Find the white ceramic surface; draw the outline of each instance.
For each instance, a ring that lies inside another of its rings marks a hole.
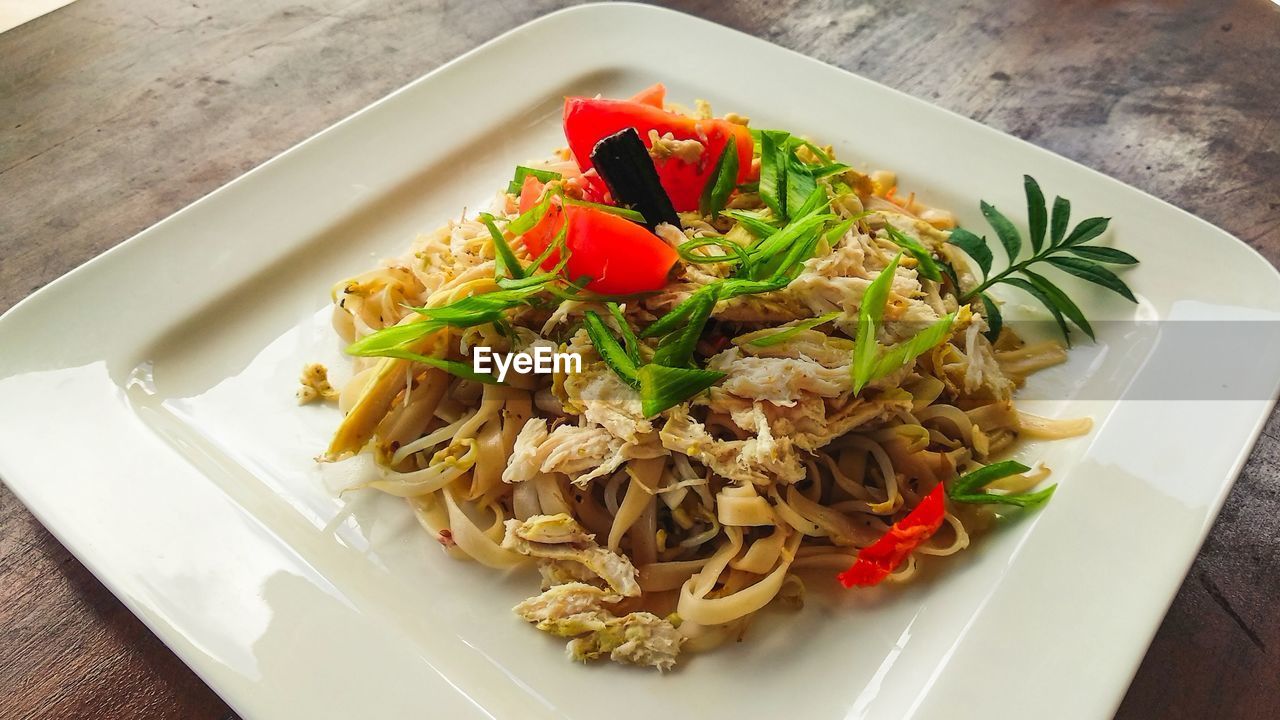
[[[1072,282],[1091,318],[1280,318],[1280,275],[1256,253],[1218,229],[1115,180],[928,104],[754,38],[670,11],[614,4],[558,12],[494,40],[300,145],[48,286],[0,318],[0,475],[50,530],[245,718],[429,717],[434,718],[935,718],[1106,717],[1113,711],[1270,409],[1271,400],[1227,402],[1054,401],[1033,409],[1056,416],[1093,415],[1097,429],[1085,439],[1022,447],[1018,457],[1049,462],[1062,486],[1045,510],[999,530],[957,557],[933,561],[922,582],[862,593],[819,588],[800,614],[771,614],[753,627],[746,642],[691,659],[669,676],[608,665],[585,668],[564,661],[561,642],[526,628],[508,609],[535,588],[529,574],[504,575],[446,558],[397,501],[365,494],[335,495],[350,467],[322,468],[312,461],[339,417],[332,407],[296,407],[292,394],[303,363],[323,360],[345,377],[325,308],[330,284],[406,247],[413,235],[490,198],[516,164],[559,146],[559,98],[568,93],[626,94],[661,79],[675,100],[710,99],[715,106],[833,143],[842,160],[899,171],[902,183],[976,227],[979,195],[1008,209],[1021,208],[1021,173],[1073,200],[1077,213],[1114,215],[1112,240],[1144,259],[1126,278],[1141,296],[1136,307]],[[1043,387],[1078,387],[1098,377],[1134,379],[1162,352],[1157,336],[1140,344],[1104,333],[1097,344],[1079,347],[1070,362],[1034,380]],[[1252,367],[1274,391],[1280,368]],[[655,52],[654,28],[679,52]]]

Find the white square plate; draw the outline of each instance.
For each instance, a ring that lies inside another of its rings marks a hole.
[[[1136,341],[1115,324],[1038,382],[1046,415],[1095,417],[1091,436],[1019,451],[1053,465],[1062,489],[1045,509],[986,537],[919,583],[879,592],[817,592],[799,615],[774,614],[753,626],[747,642],[694,658],[668,676],[613,666],[579,667],[563,660],[562,643],[532,631],[508,611],[534,582],[447,559],[397,501],[370,495],[335,495],[343,480],[312,462],[339,417],[332,408],[296,407],[292,394],[302,364],[318,360],[343,369],[326,310],[329,285],[405,248],[413,235],[488,199],[515,165],[558,146],[560,97],[573,93],[622,95],[661,79],[684,103],[701,96],[764,127],[782,127],[829,142],[848,162],[897,170],[904,185],[978,227],[977,199],[1018,209],[1024,171],[1075,203],[1077,213],[1113,215],[1112,239],[1144,260],[1127,278],[1141,297],[1136,307],[1075,284],[1091,317],[1155,320],[1275,319],[1280,316],[1280,277],[1266,261],[1235,239],[1184,212],[1072,162],[892,90],[737,32],[673,12],[631,4],[562,11],[506,34],[314,137],[43,289],[0,318],[0,475],[62,542],[245,718],[431,717],[436,718],[904,718],[1103,717],[1111,714],[1272,405],[1280,369],[1221,352],[1193,370],[1266,389],[1243,401],[1115,401],[1119,391],[1085,392],[1091,383],[1129,383],[1166,357],[1159,331]]]

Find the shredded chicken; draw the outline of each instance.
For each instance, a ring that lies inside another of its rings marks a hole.
[[[605,627],[570,641],[567,647],[567,653],[571,659],[585,661],[599,658],[607,653],[611,660],[623,663],[651,666],[665,672],[675,665],[676,658],[685,639],[671,622],[646,612],[636,612],[606,621]]]
[[[313,363],[304,367],[300,377],[300,386],[296,394],[297,399],[299,404],[306,404],[319,400],[336,400],[340,392],[330,384],[327,375],[327,369],[323,364]]]
[[[603,589],[579,582],[553,585],[539,595],[522,602],[513,609],[515,613],[541,630],[557,636],[575,638],[567,644],[566,651],[570,658],[582,661],[594,660],[606,656],[617,662],[654,667],[663,671],[671,669],[685,639],[671,621],[645,612],[634,612],[618,617],[603,606],[619,602],[622,598]]]
[[[637,441],[621,440],[601,425],[577,426],[560,425],[548,434],[545,420],[531,417],[518,434],[510,461],[502,476],[506,483],[529,481],[539,473],[562,473],[568,475],[573,483],[584,486],[595,478],[605,476],[618,469],[627,460],[657,457],[663,454],[661,447],[649,436]]]
[[[570,637],[605,628],[607,621],[613,617],[602,608],[602,603],[618,603],[622,598],[598,587],[580,582],[553,585],[539,595],[524,601],[513,608],[515,613],[541,630],[564,637]]]
[[[650,144],[649,154],[656,160],[663,160],[674,158],[686,163],[692,164],[698,162],[704,151],[704,147],[702,143],[695,139],[679,140],[675,139],[672,133],[668,132],[660,136],[656,130],[649,130],[648,137]]]
[[[552,516],[536,515],[523,522],[514,519],[506,521],[506,532],[501,547],[523,555],[581,564],[603,580],[618,594],[628,597],[638,596],[641,591],[636,578],[637,572],[629,559],[596,544],[592,535],[586,533],[576,521],[567,515],[560,514]],[[548,527],[555,528],[550,536],[547,532]],[[546,542],[547,537],[553,538],[553,542]],[[567,536],[575,539],[566,541]]]

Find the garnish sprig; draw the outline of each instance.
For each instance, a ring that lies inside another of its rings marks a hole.
[[[1068,234],[1070,202],[1062,197],[1055,197],[1050,217],[1042,190],[1035,179],[1028,175],[1024,177],[1024,188],[1027,201],[1031,256],[1019,261],[1024,245],[1023,239],[1011,221],[992,205],[984,201],[980,203],[981,212],[995,231],[1010,264],[1001,271],[991,274],[994,257],[987,239],[963,228],[953,230],[948,241],[959,248],[976,262],[983,278],[978,285],[960,294],[962,304],[977,299],[983,303],[989,326],[988,337],[993,340],[998,336],[1003,323],[998,306],[986,291],[997,284],[1006,284],[1023,290],[1045,306],[1054,318],[1065,340],[1070,341],[1069,321],[1093,339],[1095,333],[1080,309],[1054,282],[1030,268],[1042,263],[1112,291],[1132,302],[1138,302],[1129,287],[1113,272],[1102,265],[1130,266],[1139,263],[1135,257],[1118,249],[1086,244],[1100,236],[1108,227],[1111,218],[1093,217],[1081,221]]]
[[[1023,507],[1034,507],[1044,503],[1053,495],[1057,487],[1056,483],[1038,491],[1027,493],[993,493],[985,490],[988,485],[997,480],[1030,471],[1028,466],[1013,460],[1006,460],[991,464],[957,478],[949,485],[947,495],[954,502],[970,504],[1002,504]]]

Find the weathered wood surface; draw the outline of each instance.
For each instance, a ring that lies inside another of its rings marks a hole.
[[[370,0],[175,2],[168,0],[83,0],[0,36],[0,311],[62,274],[333,122],[493,36],[566,3],[557,1],[381,2]],[[938,3],[687,0],[670,4],[865,75],[1061,153],[1188,209],[1249,242],[1273,262],[1280,262],[1280,8],[1266,0],[1068,3],[996,0]],[[0,716],[222,718],[229,710],[38,524],[4,488],[0,491]],[[1140,668],[1119,718],[1273,717],[1280,699],[1280,614],[1273,609],[1280,585],[1280,423],[1274,415]]]

